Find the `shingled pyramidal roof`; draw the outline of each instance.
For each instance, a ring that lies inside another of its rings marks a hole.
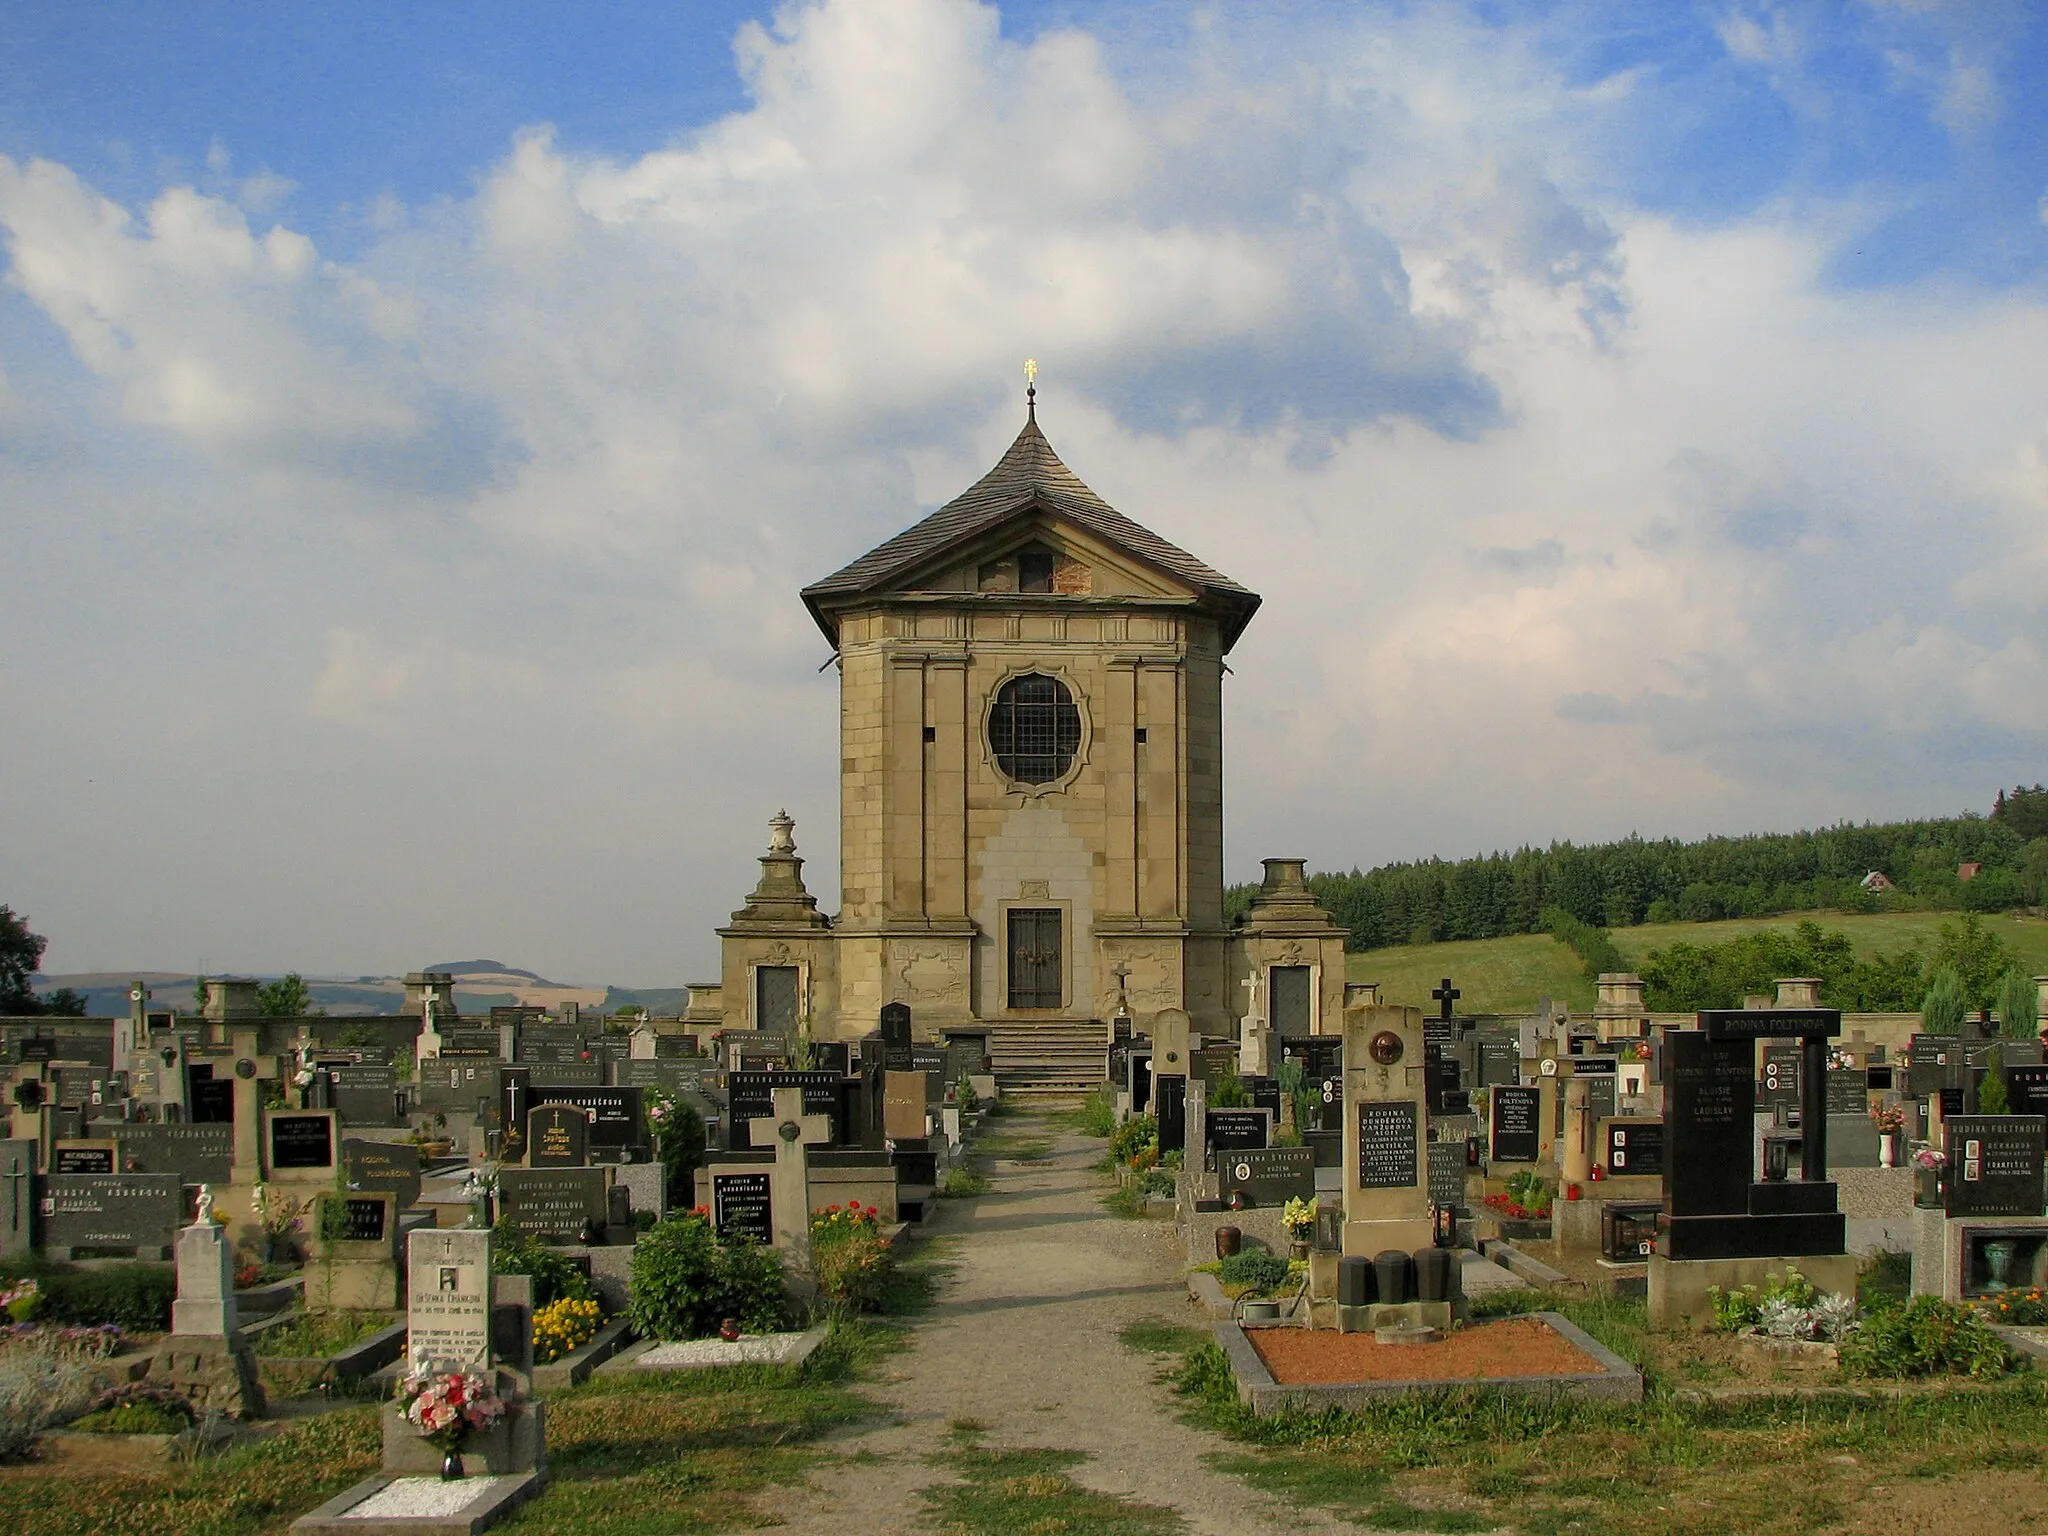
[[[837,610],[848,598],[898,589],[898,580],[947,551],[1036,508],[1071,522],[1132,557],[1192,585],[1221,618],[1224,649],[1228,652],[1260,604],[1260,597],[1109,506],[1060,460],[1036,422],[1034,404],[1019,435],[993,468],[963,494],[832,575],[802,590],[803,599],[829,640],[837,645]]]

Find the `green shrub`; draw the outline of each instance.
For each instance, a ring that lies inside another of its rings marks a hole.
[[[2007,971],[2001,980],[1996,1001],[1996,1006],[2001,1032],[2008,1037],[2023,1039],[2037,1039],[2038,986],[2024,969],[2016,967]]]
[[[658,1224],[636,1245],[631,1263],[627,1315],[634,1329],[646,1338],[685,1339],[712,1335],[725,1318],[734,1318],[748,1331],[768,1331],[780,1325],[783,1314],[783,1271],[779,1254],[747,1243],[719,1243],[708,1221],[695,1214],[672,1216]]]
[[[1952,966],[1941,966],[1934,971],[1920,1007],[1924,1030],[1931,1035],[1958,1036],[1969,1005],[1961,976]]]
[[[1075,1117],[1076,1128],[1083,1134],[1098,1137],[1111,1137],[1116,1129],[1115,1113],[1109,1085],[1102,1084],[1093,1089],[1084,1099]]]
[[[822,1296],[829,1302],[855,1312],[879,1311],[890,1287],[895,1270],[893,1252],[872,1220],[828,1220],[814,1223],[812,1237],[813,1270]]]
[[[1207,1084],[1206,1103],[1209,1108],[1241,1108],[1250,1107],[1252,1100],[1249,1091],[1234,1072]]]
[[[565,1257],[501,1220],[492,1232],[492,1266],[494,1274],[527,1275],[533,1279],[533,1306],[537,1310],[561,1299],[594,1300],[596,1292],[589,1278]]]
[[[1840,1356],[1843,1370],[1851,1375],[1898,1378],[1963,1373],[1980,1379],[2007,1375],[2015,1366],[2013,1354],[1970,1307],[1951,1305],[1934,1296],[1920,1295],[1902,1303],[1885,1300],[1874,1305],[1842,1342]]]
[[[1157,1145],[1157,1120],[1150,1114],[1133,1116],[1115,1129],[1110,1138],[1109,1153],[1118,1163],[1127,1163],[1144,1150]]]
[[[1541,915],[1542,926],[1558,941],[1564,944],[1580,958],[1585,976],[1595,981],[1603,973],[1625,971],[1631,969],[1606,929],[1588,923],[1559,907],[1545,908]]]
[[[36,1316],[42,1321],[74,1326],[114,1325],[130,1332],[164,1331],[170,1327],[171,1306],[177,1287],[172,1267],[129,1262],[91,1269],[54,1269],[38,1278],[43,1300]]]
[[[1248,1286],[1253,1293],[1265,1293],[1284,1283],[1289,1273],[1289,1263],[1284,1257],[1266,1250],[1246,1248],[1222,1260],[1218,1272],[1219,1280],[1226,1286]]]
[[[1977,1097],[1977,1113],[1985,1115],[2003,1115],[2009,1112],[2009,1097],[2003,1078],[2003,1053],[2001,1047],[1993,1046],[1987,1053],[1986,1074],[1979,1085]]]
[[[132,1382],[99,1395],[88,1412],[67,1426],[85,1432],[117,1434],[125,1433],[178,1434],[192,1427],[199,1417],[191,1401],[173,1389]]]

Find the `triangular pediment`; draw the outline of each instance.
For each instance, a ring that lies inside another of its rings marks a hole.
[[[1035,411],[999,462],[965,493],[824,580],[804,589],[804,598],[827,637],[837,643],[837,612],[862,598],[893,592],[1002,591],[1005,579],[1015,580],[1009,591],[1043,590],[1059,596],[1060,560],[1086,568],[1090,595],[1173,598],[1201,603],[1219,613],[1226,651],[1259,605],[1258,596],[1109,506],[1058,458],[1036,423]],[[1050,552],[1055,562],[1051,588],[1037,587],[1019,568],[1015,578],[1005,578],[1004,562],[1019,560],[1035,544]]]

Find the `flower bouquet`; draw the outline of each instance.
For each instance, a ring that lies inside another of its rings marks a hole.
[[[416,1358],[411,1371],[400,1381],[398,1396],[407,1418],[419,1435],[444,1452],[442,1478],[452,1480],[465,1476],[460,1451],[473,1432],[491,1427],[506,1409],[486,1373],[464,1370],[457,1362]]]
[[[1282,1225],[1286,1228],[1292,1241],[1305,1242],[1312,1240],[1316,1222],[1316,1206],[1314,1201],[1298,1197],[1288,1199],[1283,1206],[1281,1214]]]

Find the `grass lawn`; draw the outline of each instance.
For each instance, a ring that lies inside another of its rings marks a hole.
[[[1513,1013],[1525,1011],[1546,994],[1582,1013],[1591,1009],[1596,991],[1573,952],[1547,935],[1517,935],[1498,939],[1389,947],[1348,956],[1349,980],[1380,982],[1386,1002],[1437,1011],[1429,992],[1448,974],[1462,993],[1457,1009],[1465,1013]],[[1652,950],[1682,942],[1704,947],[1767,928],[1790,929],[1804,918],[1849,934],[1859,954],[1932,946],[1943,922],[1958,922],[1960,914],[1937,912],[1862,914],[1823,912],[1701,923],[1650,924],[1611,931],[1615,944],[1632,963],[1641,964]],[[1986,930],[1999,936],[2031,975],[2048,974],[2048,920],[1996,914],[1983,919]]]
[[[756,1501],[764,1489],[801,1481],[807,1470],[832,1456],[815,1443],[829,1431],[879,1416],[880,1410],[859,1391],[859,1381],[904,1342],[904,1327],[886,1318],[843,1322],[798,1371],[761,1367],[605,1376],[548,1396],[549,1487],[499,1530],[573,1531],[590,1536],[647,1536],[758,1529],[772,1518]],[[112,1475],[0,1466],[0,1532],[39,1536],[252,1536],[285,1530],[291,1520],[378,1469],[381,1454],[376,1405],[362,1404],[287,1423],[260,1442],[197,1462],[169,1464],[153,1475]],[[948,1261],[942,1244],[932,1243],[903,1268],[885,1311],[901,1316],[921,1310]]]
[[[1558,1536],[1579,1531],[1612,1536],[1784,1536],[1812,1532],[1886,1533],[1947,1528],[2033,1529],[2048,1520],[2048,1487],[2041,1474],[2040,1447],[2048,1433],[2048,1381],[2037,1375],[1908,1396],[1765,1397],[1718,1404],[1680,1399],[1654,1368],[1669,1342],[1648,1333],[1640,1302],[1547,1300],[1629,1359],[1651,1363],[1648,1398],[1640,1407],[1522,1403],[1447,1393],[1363,1412],[1259,1420],[1240,1407],[1221,1351],[1164,1325],[1123,1340],[1166,1359],[1193,1421],[1231,1435],[1241,1447],[1212,1456],[1213,1466],[1292,1502],[1325,1509],[1367,1529],[1458,1532],[1508,1530],[1523,1536]]]

